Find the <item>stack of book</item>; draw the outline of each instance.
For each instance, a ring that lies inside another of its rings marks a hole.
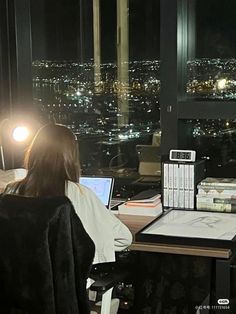
[[[157,191],[153,190],[146,190],[136,195],[118,207],[118,209],[120,214],[135,215],[154,216],[158,216],[162,214],[162,209],[161,196]]]
[[[163,203],[164,207],[169,207],[191,209],[195,209],[195,202],[197,190],[197,185],[205,176],[205,162],[202,160],[198,161],[192,162],[181,162],[167,161],[162,164],[163,174],[162,183],[163,181]]]
[[[198,189],[197,200],[196,204],[197,210],[207,210],[211,211],[230,212],[236,212],[236,178],[216,178],[208,177],[203,180],[200,183],[197,187]]]

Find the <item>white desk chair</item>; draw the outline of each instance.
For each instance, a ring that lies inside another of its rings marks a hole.
[[[120,300],[117,298],[111,299],[111,293],[112,287],[110,290],[103,294],[102,301],[101,301],[95,304],[96,308],[91,311],[90,310],[90,314],[117,314],[119,307]]]
[[[119,282],[123,282],[126,277],[127,279],[128,273],[128,272],[124,270],[121,270],[111,269],[111,272],[103,273],[101,275],[97,275],[96,278],[92,278],[96,281],[90,286],[90,296],[94,293],[98,293],[103,296],[102,297],[101,301],[95,303],[95,309],[91,310],[90,314],[117,314],[119,306],[120,300],[117,298],[112,298],[112,293],[114,286],[118,284]]]

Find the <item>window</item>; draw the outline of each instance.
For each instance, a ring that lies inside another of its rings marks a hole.
[[[199,119],[190,119],[185,121],[187,145],[187,148],[197,150],[197,158],[206,160],[207,176],[222,177],[230,177],[234,176],[232,171],[236,169],[236,119],[207,119],[203,120]]]
[[[191,56],[187,63],[187,95],[195,99],[222,100],[236,100],[236,79],[235,75],[236,63],[236,47],[235,38],[236,22],[235,18],[236,2],[232,0],[227,1],[223,4],[221,0],[197,0],[195,9],[196,19],[196,24],[191,26],[195,29],[196,40],[193,45],[195,46],[195,54]]]
[[[33,61],[32,65],[33,81],[34,105],[39,109],[42,119],[55,121],[67,125],[77,134],[79,141],[82,168],[84,172],[115,171],[125,168],[131,173],[137,170],[138,162],[136,150],[136,144],[152,144],[153,133],[160,131],[160,117],[159,94],[160,90],[159,29],[159,1],[151,0],[145,3],[141,0],[80,0],[37,1],[33,0],[31,4]]]
[[[186,23],[184,29],[184,34],[186,34],[186,41],[181,44],[185,55],[178,54],[178,57],[182,63],[180,69],[180,78],[182,74],[184,83],[183,84],[184,97],[178,99],[178,123],[180,134],[177,146],[196,150],[198,158],[206,159],[207,171],[207,176],[230,177],[234,177],[235,161],[234,136],[236,109],[235,101],[236,97],[235,64],[236,66],[236,47],[234,39],[234,33],[236,28],[236,24],[233,13],[235,6],[235,2],[230,0],[224,6],[220,0],[211,1],[192,0],[187,2],[181,1],[185,9]]]
[[[231,0],[223,4],[218,0],[214,1],[192,0],[150,0],[145,3],[140,0],[60,0],[56,2],[51,0],[31,0],[31,19],[33,63],[32,62],[34,103],[44,121],[51,120],[65,124],[77,134],[80,146],[82,167],[84,172],[103,173],[107,171],[120,172],[124,169],[128,170],[128,175],[137,169],[138,163],[136,144],[151,144],[155,135],[159,136],[161,113],[162,153],[168,155],[170,149],[192,145],[199,150],[192,132],[184,134],[181,128],[183,123],[188,126],[187,130],[193,129],[199,124],[204,128],[215,121],[217,137],[227,122],[231,123],[236,115],[234,69],[236,47],[233,38],[235,27],[235,20],[233,15],[235,3]],[[23,2],[17,2],[19,9],[15,16],[19,16],[26,11],[21,8]],[[16,41],[22,41],[24,32],[16,35]],[[222,169],[217,160],[215,169]],[[214,152],[213,144],[208,147]],[[21,65],[22,57],[17,61]],[[159,100],[161,96],[161,111]]]

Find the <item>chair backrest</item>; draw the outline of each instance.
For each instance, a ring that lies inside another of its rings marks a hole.
[[[89,310],[86,289],[86,280],[88,276],[94,255],[94,244],[86,232],[71,203],[67,197],[41,198],[34,198],[12,195],[5,195],[0,198],[0,298],[1,309],[5,314],[11,309],[18,309],[29,314],[88,314]]]

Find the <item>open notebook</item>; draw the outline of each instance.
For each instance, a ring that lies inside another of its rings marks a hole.
[[[81,176],[80,179],[80,184],[86,186],[95,192],[95,193],[105,206],[109,209],[114,209],[119,205],[124,202],[124,201],[117,199],[112,199],[112,196],[114,184],[114,178],[110,177],[100,177],[90,176],[92,177],[86,176]]]

